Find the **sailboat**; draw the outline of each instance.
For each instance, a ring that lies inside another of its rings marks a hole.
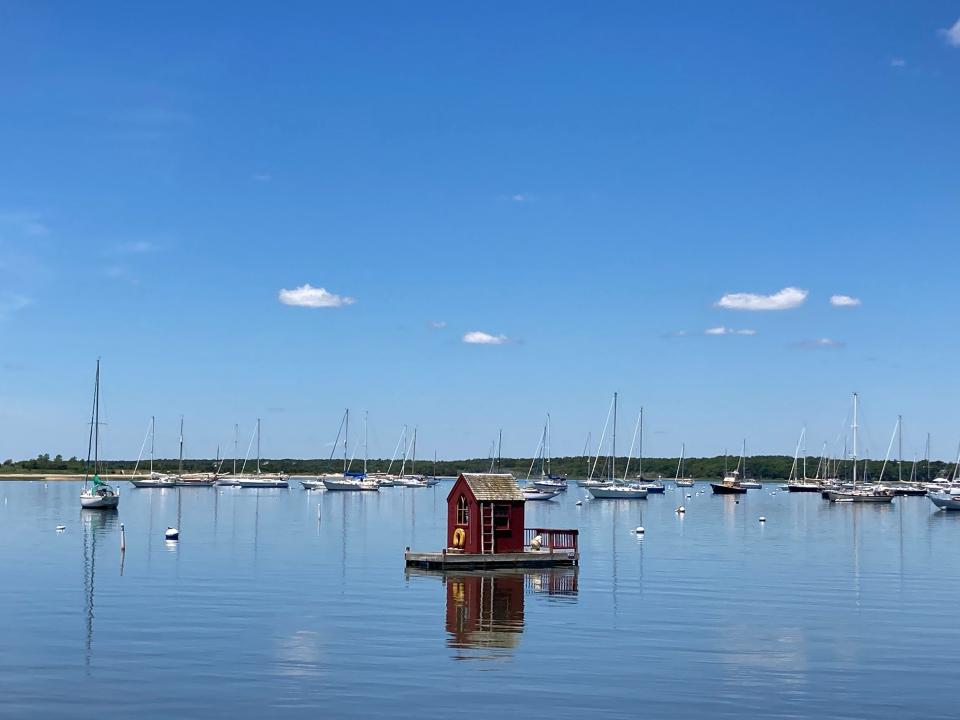
[[[853,489],[832,489],[826,492],[827,498],[832,502],[873,503],[891,503],[894,496],[893,492],[885,488],[877,486],[871,487],[857,487],[858,415],[858,406],[859,398],[858,393],[853,393],[853,403],[854,403],[852,428],[853,432],[853,452],[851,457],[853,462]]]
[[[685,477],[683,471],[683,465],[685,453],[685,443],[682,443],[681,452],[678,463],[675,480],[675,485],[678,487],[694,487],[694,479],[691,477]]]
[[[643,453],[643,429],[644,431],[643,420],[644,409],[641,405],[640,411],[639,426],[638,472],[637,475],[638,484],[647,490],[648,494],[663,494],[665,491],[665,487],[661,481],[645,482],[643,479],[642,465]],[[630,459],[628,456],[628,466]]]
[[[176,481],[174,477],[166,474],[158,473],[154,471],[155,425],[155,417],[152,415],[150,426],[148,432],[150,439],[150,467],[148,476],[144,478],[136,478],[137,471],[139,467],[140,458],[139,457],[133,473],[134,478],[129,481],[134,487],[141,488],[158,488],[171,487],[175,485]]]
[[[742,472],[745,479],[741,479],[741,486],[748,489],[762,489],[762,483],[755,479],[751,479],[747,477],[746,458],[746,441],[744,438],[742,445],[742,449],[741,456],[738,467],[742,466]]]
[[[541,491],[558,493],[567,491],[567,482],[566,478],[552,473],[551,468],[551,418],[548,412],[542,438],[541,471],[539,477],[531,480],[528,472],[528,480],[536,488]]]
[[[257,417],[256,430],[257,456],[256,459],[256,474],[244,475],[242,471],[238,479],[238,485],[242,488],[289,488],[288,476],[281,473],[262,473],[261,468],[261,419]]]
[[[415,473],[416,447],[417,442],[418,428],[415,427],[412,440],[411,470],[411,474],[406,474],[406,468],[407,454],[405,449],[405,451],[400,474],[394,483],[398,486],[412,488],[425,488],[431,486],[426,481],[424,477]]]
[[[642,499],[647,497],[647,490],[638,484],[626,484],[626,475],[629,469],[629,454],[628,458],[627,469],[624,474],[624,480],[620,483],[616,478],[616,434],[618,393],[615,392],[613,402],[613,425],[610,462],[610,484],[588,486],[588,490],[595,499]],[[633,434],[635,441],[637,431]],[[631,445],[630,455],[634,446]],[[595,470],[597,462],[593,463]],[[592,480],[592,474],[588,480]],[[597,459],[599,459],[599,448]]]
[[[180,421],[179,450],[178,471],[174,479],[176,487],[208,487],[214,485],[217,479],[216,475],[212,475],[208,473],[193,473],[183,474],[183,467],[184,424],[184,418],[181,414]]]
[[[84,485],[80,495],[81,508],[90,509],[117,509],[119,501],[119,492],[101,479],[100,474],[101,469],[99,461],[99,400],[100,378],[100,359],[98,358],[96,367],[95,386],[92,410],[87,460],[85,466]],[[92,468],[92,476],[90,475],[91,463],[91,452],[93,461]]]
[[[898,484],[892,488],[895,495],[904,496],[923,496],[927,494],[927,490],[916,482],[916,457],[915,455],[910,475],[909,480],[905,482],[902,477],[903,473],[902,468],[903,463],[902,452],[902,416],[898,416],[897,432],[898,436]]]
[[[320,475],[320,479],[327,490],[342,491],[362,491],[361,483],[364,478],[363,473],[353,473],[349,472],[350,463],[348,459],[349,413],[349,407],[345,411],[331,455],[331,460],[341,437],[343,434],[343,473],[327,473]]]
[[[561,490],[550,483],[549,478],[549,413],[526,477],[526,485],[521,490],[526,500],[541,501],[551,500],[559,495]],[[534,468],[539,460],[540,466],[539,482],[531,479]]]
[[[805,465],[806,461],[806,452],[804,444],[805,434],[806,428],[804,427],[801,432],[795,451],[794,459],[787,482],[786,487],[789,492],[820,492],[822,488],[819,483],[806,477]],[[803,477],[800,476],[800,469],[799,456],[803,447],[804,460],[803,464],[804,466]]]

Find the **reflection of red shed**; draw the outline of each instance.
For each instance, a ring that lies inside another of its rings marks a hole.
[[[447,546],[469,553],[499,553],[524,552],[524,497],[512,474],[484,474],[464,473],[459,476],[447,498],[448,508],[448,523]]]
[[[448,643],[449,647],[478,649],[489,648],[516,648],[524,626],[524,576],[520,574],[465,574],[446,577],[447,594],[446,603],[446,629],[449,634]]]

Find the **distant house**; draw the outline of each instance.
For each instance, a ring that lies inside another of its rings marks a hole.
[[[524,512],[525,498],[512,474],[495,474],[463,473],[457,479],[447,498],[448,516],[447,548],[468,553],[486,554],[497,553],[519,553],[524,551]]]

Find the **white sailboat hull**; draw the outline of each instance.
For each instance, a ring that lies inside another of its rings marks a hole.
[[[524,490],[523,494],[525,500],[540,501],[552,500],[560,494],[559,491],[551,490],[544,491],[540,490],[534,491]]]
[[[646,489],[626,486],[609,485],[607,486],[592,486],[587,489],[595,499],[641,499],[646,498],[648,493]]]
[[[85,509],[117,509],[119,501],[119,495],[113,494],[102,495],[95,493],[89,493],[85,492],[80,495],[81,507]]]
[[[338,491],[361,491],[361,482],[355,479],[342,476],[322,476],[321,481],[327,490]]]

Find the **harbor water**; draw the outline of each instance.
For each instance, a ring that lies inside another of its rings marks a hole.
[[[897,498],[890,506],[831,505],[816,494],[790,494],[770,486],[739,496],[713,496],[705,483],[636,501],[595,501],[574,485],[556,501],[526,503],[527,527],[579,528],[581,567],[523,572],[439,574],[404,570],[403,549],[439,550],[445,539],[447,481],[429,489],[385,488],[378,492],[305,492],[293,480],[291,490],[227,488],[135,489],[122,482],[119,512],[80,511],[77,482],[0,482],[0,717],[130,718],[498,717],[849,718],[956,717],[950,691],[960,659],[960,626],[953,619],[960,594],[960,515],[939,511],[924,497]],[[164,541],[167,526],[180,528],[179,542]],[[124,523],[126,550],[120,553],[120,523]]]

